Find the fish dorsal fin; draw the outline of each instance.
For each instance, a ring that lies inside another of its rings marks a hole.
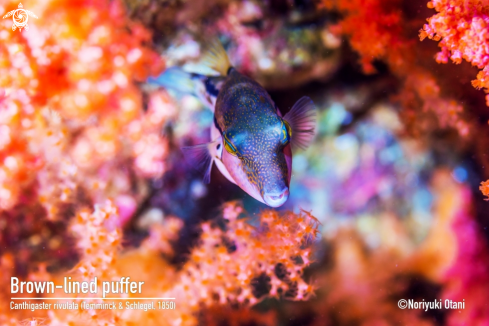
[[[314,137],[316,129],[316,110],[313,101],[308,97],[303,97],[298,100],[287,114],[286,113],[283,119],[290,125],[290,134],[291,144],[293,147],[297,147],[303,149],[307,148],[311,143]]]
[[[202,62],[205,65],[219,73],[222,76],[227,76],[229,69],[232,66],[230,62],[226,52],[221,43],[216,37],[208,45],[204,47],[205,54],[203,55]]]
[[[182,147],[183,152],[186,160],[190,165],[199,170],[204,172],[204,183],[208,184],[210,181],[210,177],[212,166],[213,160],[210,149],[211,149],[211,146],[216,146],[218,142],[217,140],[212,142],[191,146]]]

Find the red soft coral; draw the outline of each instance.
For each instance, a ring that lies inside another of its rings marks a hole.
[[[483,88],[486,92],[489,92],[489,2],[482,0],[434,0],[428,3],[428,8],[434,8],[438,13],[431,17],[420,32],[420,36],[421,40],[427,37],[436,41],[440,41],[439,46],[441,50],[436,57],[437,62],[442,63],[447,63],[449,58],[454,62],[458,64],[464,59],[481,70],[477,75],[477,79],[472,81],[472,85],[479,89]],[[486,102],[489,107],[489,95],[486,95]]]
[[[337,11],[344,17],[331,29],[348,37],[352,48],[359,54],[361,65],[365,73],[375,73],[373,62],[377,60],[385,61],[393,74],[397,76],[403,84],[403,88],[399,98],[405,110],[406,124],[418,126],[412,129],[421,129],[421,123],[412,123],[410,120],[416,117],[422,116],[422,112],[430,112],[438,119],[439,125],[443,128],[454,128],[463,136],[467,136],[470,129],[462,117],[463,107],[452,99],[443,96],[438,82],[430,71],[422,66],[417,59],[426,55],[416,47],[417,39],[409,36],[409,29],[412,23],[401,10],[402,2],[397,0],[354,0],[350,1],[334,0],[323,0],[322,4],[328,9]]]

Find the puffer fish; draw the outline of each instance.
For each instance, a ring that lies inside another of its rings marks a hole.
[[[315,133],[316,123],[316,113],[314,104],[310,98],[303,97],[297,101],[288,113],[283,116],[267,92],[259,83],[240,73],[231,65],[227,55],[220,42],[216,40],[210,44],[209,49],[203,60],[204,64],[220,74],[216,77],[186,72],[178,67],[171,67],[158,77],[149,79],[148,82],[198,96],[214,113],[214,122],[211,128],[211,143],[182,148],[194,164],[205,168],[204,182],[210,182],[210,172],[214,163],[225,177],[257,200],[271,207],[278,207],[284,204],[289,196],[289,189],[292,172],[292,148],[298,147],[305,148],[311,143]]]

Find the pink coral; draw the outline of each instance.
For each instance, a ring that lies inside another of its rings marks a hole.
[[[462,324],[477,326],[487,325],[489,318],[489,312],[487,308],[487,303],[489,299],[489,253],[487,241],[476,222],[467,212],[467,208],[460,211],[455,217],[452,226],[452,231],[456,237],[457,251],[456,257],[453,264],[445,275],[444,279],[446,286],[442,294],[443,298],[449,299],[458,302],[465,301],[465,309],[458,310],[450,310],[446,325],[453,326]],[[464,198],[465,203],[470,197],[470,193],[467,189],[461,194]]]
[[[44,18],[32,24],[28,33],[1,33],[0,56],[0,87],[2,93],[0,107],[0,209],[10,209],[18,202],[20,193],[38,183],[38,197],[52,219],[57,218],[60,204],[72,201],[80,191],[85,191],[93,202],[102,202],[106,199],[125,195],[134,196],[130,191],[131,175],[111,167],[134,161],[134,172],[140,177],[159,177],[164,171],[163,159],[166,153],[166,142],[160,135],[160,128],[171,111],[169,99],[159,93],[154,94],[146,114],[142,109],[142,97],[135,81],[143,81],[151,73],[155,74],[161,71],[164,62],[147,46],[150,36],[149,31],[127,19],[120,3],[105,1],[95,4],[90,2],[42,1],[29,8]]]
[[[487,1],[479,0],[449,0],[434,0],[428,3],[428,8],[434,8],[438,13],[428,19],[428,24],[425,24],[420,33],[421,40],[427,37],[436,41],[440,41],[439,46],[442,50],[435,56],[438,63],[447,63],[449,58],[454,62],[458,64],[464,59],[481,70],[478,74],[476,80],[472,81],[472,85],[479,89],[483,88],[486,92],[489,92],[489,5]],[[489,107],[489,95],[486,95],[486,102]]]

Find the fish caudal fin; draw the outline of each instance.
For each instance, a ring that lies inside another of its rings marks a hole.
[[[286,113],[283,119],[289,124],[291,133],[290,137],[292,146],[304,149],[310,145],[314,137],[316,129],[316,110],[313,101],[308,97],[303,97],[298,100],[287,114]]]
[[[167,88],[173,89],[180,92],[191,94],[195,95],[196,85],[192,74],[184,71],[178,67],[171,67],[166,70],[159,76],[155,78],[152,77],[148,78],[148,83],[153,84]]]
[[[203,57],[202,62],[205,65],[219,73],[222,76],[226,76],[229,70],[232,66],[227,55],[227,54],[219,40],[216,37],[208,46],[203,48],[206,52]]]
[[[171,67],[165,71],[159,76],[155,78],[152,77],[148,78],[148,83],[160,86],[180,92],[196,96],[207,106],[213,111],[217,97],[222,86],[223,81],[226,77],[216,76],[211,76],[209,77],[195,73],[190,73],[185,71],[178,67]]]
[[[217,141],[213,142],[191,146],[183,147],[182,150],[184,154],[186,161],[198,170],[203,171],[204,173],[204,183],[208,184],[210,181],[210,177],[212,166],[213,160],[210,149],[211,147],[216,145]]]

